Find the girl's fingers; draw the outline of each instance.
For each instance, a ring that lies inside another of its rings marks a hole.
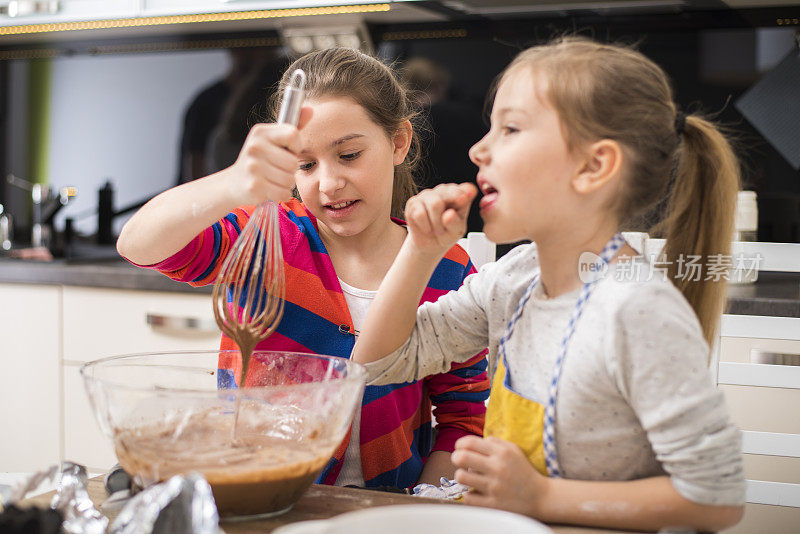
[[[440,184],[434,188],[425,190],[408,201],[406,208],[406,219],[411,229],[425,236],[435,236],[434,241],[441,245],[452,237],[459,237],[465,232],[466,218],[471,202],[477,191],[471,184]]]
[[[433,189],[438,190],[439,194],[449,207],[459,210],[470,206],[472,199],[477,195],[477,189],[472,183],[463,183],[459,184],[442,184]]]
[[[460,216],[458,212],[452,208],[446,210],[441,217],[442,224],[446,231],[462,234],[461,228],[465,218]]]
[[[443,213],[441,217],[442,223],[447,231],[459,234],[463,234],[465,229],[466,221],[472,201],[478,192],[475,186],[470,183],[464,183],[462,184],[446,184],[442,191],[442,195],[446,198],[446,204],[447,208]]]
[[[243,156],[249,165],[261,165],[268,166],[280,172],[293,175],[297,169],[298,165],[298,161],[296,156],[284,148],[268,143],[255,142],[248,145],[242,151]]]
[[[460,468],[455,471],[455,478],[458,483],[471,487],[471,490],[479,493],[485,493],[488,487],[489,481],[486,476],[476,471],[472,471]]]
[[[466,219],[473,200],[477,196],[478,190],[473,184],[467,182],[458,185],[462,195],[459,200],[460,205],[456,208],[461,216]]]
[[[465,436],[457,440],[455,444],[455,450],[466,450],[489,456],[494,450],[491,438],[482,438],[472,435],[468,436]]]
[[[300,138],[298,128],[289,124],[267,124],[261,123],[253,126],[249,135],[253,138],[253,142],[263,145],[273,145],[288,151],[295,156],[301,149]]]
[[[475,506],[491,508],[496,508],[496,502],[493,498],[478,492],[471,491],[464,494],[463,499],[464,504],[472,506]]]
[[[426,193],[421,196],[421,203],[424,207],[429,221],[430,221],[431,230],[434,234],[439,235],[445,233],[445,229],[442,223],[442,212],[444,208],[444,204],[442,200],[434,194]]]
[[[409,200],[405,211],[406,219],[409,225],[414,229],[424,234],[429,234],[433,231],[427,215],[427,210],[416,197]]]
[[[491,462],[490,457],[483,454],[464,449],[460,449],[453,452],[451,456],[451,462],[457,467],[467,469],[476,470],[483,473],[487,473],[491,471]]]
[[[279,171],[293,177],[298,168],[298,160],[296,156],[288,151],[283,149],[278,149],[273,147],[270,151],[270,153],[266,159],[268,163]]]

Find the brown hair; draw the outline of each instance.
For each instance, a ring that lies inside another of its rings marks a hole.
[[[547,98],[560,117],[568,146],[571,150],[599,139],[613,139],[621,145],[626,162],[618,196],[613,208],[624,226],[642,216],[668,195],[665,218],[650,232],[663,233],[666,240],[662,261],[666,262],[668,276],[688,301],[697,315],[706,341],[712,344],[724,303],[726,288],[724,278],[709,276],[709,263],[729,256],[734,227],[734,213],[739,181],[739,164],[729,143],[713,123],[694,113],[684,118],[676,108],[668,78],[661,68],[637,51],[624,46],[601,44],[584,38],[565,37],[546,45],[531,48],[520,53],[503,73],[503,78],[524,66],[544,75],[547,82]],[[702,264],[698,281],[687,280],[680,271],[680,257],[699,256]]]
[[[393,138],[406,120],[416,122],[416,114],[412,107],[405,89],[399,82],[392,68],[373,57],[353,49],[345,48],[332,48],[309,53],[293,62],[284,73],[270,101],[270,112],[274,120],[277,114],[282,96],[295,69],[302,69],[307,76],[305,88],[307,99],[318,99],[325,96],[349,97],[365,109],[370,118],[383,129],[389,139]],[[394,167],[394,184],[392,197],[391,216],[402,217],[406,201],[417,192],[412,173],[419,160],[420,147],[416,131],[412,129],[411,146],[404,162]]]

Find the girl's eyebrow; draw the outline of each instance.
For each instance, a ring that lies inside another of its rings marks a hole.
[[[521,113],[526,115],[530,114],[523,108],[519,107],[504,107],[497,110],[497,115],[503,115],[511,113]]]
[[[344,136],[331,142],[328,148],[334,148],[346,142],[354,139],[366,137],[364,134],[353,133]],[[299,154],[306,154],[310,151],[306,150],[302,150]]]
[[[342,144],[350,140],[358,138],[366,137],[362,134],[353,133],[342,137],[332,142],[329,146],[332,148]]]

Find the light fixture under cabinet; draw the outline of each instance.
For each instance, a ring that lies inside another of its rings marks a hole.
[[[0,27],[0,36],[56,32],[106,29],[132,27],[155,26],[178,24],[222,22],[284,18],[321,15],[358,14],[390,11],[391,7],[388,3],[375,4],[345,5],[333,6],[224,12],[177,15],[107,19],[4,26]],[[28,4],[50,4],[59,2],[24,2]],[[10,10],[11,3],[7,6]]]
[[[60,7],[59,1],[55,0],[42,1],[32,0],[11,0],[5,5],[0,7],[0,15],[6,15],[10,17],[26,16],[36,14],[53,14],[58,12]]]
[[[356,49],[360,49],[368,52],[372,50],[372,42],[366,29],[361,23],[343,26],[323,26],[295,28],[284,28],[279,31],[285,44],[294,55],[302,55],[315,50],[320,50],[339,46]]]

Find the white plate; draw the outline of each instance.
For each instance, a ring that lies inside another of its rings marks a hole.
[[[511,534],[553,534],[552,530],[539,522],[519,514],[491,509],[458,505],[414,504],[377,507],[343,514],[329,520],[300,522],[275,529],[274,534],[407,534],[411,532],[454,532],[460,534],[496,533]]]

